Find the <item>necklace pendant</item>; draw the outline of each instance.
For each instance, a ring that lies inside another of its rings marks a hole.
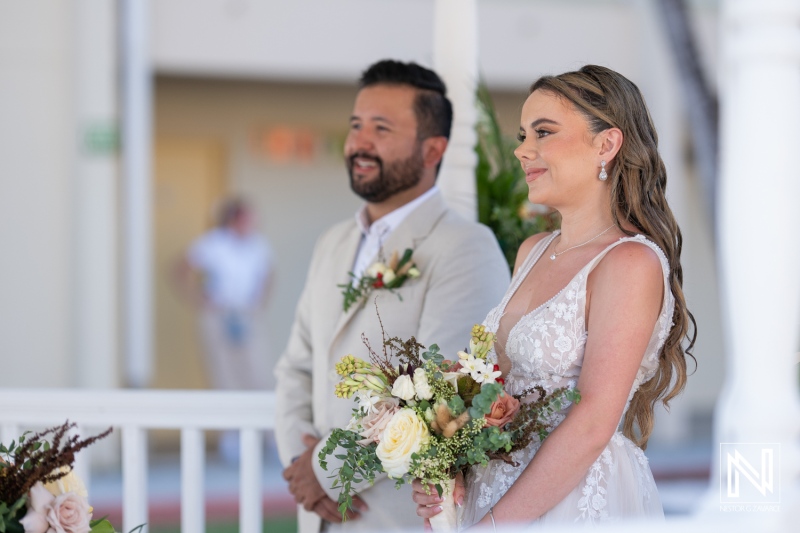
[[[555,260],[556,259],[556,255],[555,254],[551,254],[550,257],[551,260]]]

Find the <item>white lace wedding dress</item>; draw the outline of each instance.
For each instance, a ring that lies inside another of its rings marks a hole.
[[[664,300],[660,314],[628,398],[628,403],[638,387],[653,376],[657,367],[658,355],[671,326],[674,300],[668,285],[668,263],[661,249],[643,236],[622,238],[608,247],[591,261],[554,297],[536,309],[524,315],[509,331],[504,350],[513,364],[506,378],[506,390],[515,395],[535,385],[540,385],[549,392],[563,386],[576,387],[580,375],[587,335],[585,320],[586,284],[588,275],[607,252],[622,242],[630,241],[641,242],[654,250],[660,258],[664,275]],[[626,518],[649,517],[663,520],[663,510],[647,460],[642,450],[618,430],[580,483],[563,500],[534,523],[538,525],[579,522],[589,523]],[[487,467],[473,466],[466,479],[467,493],[459,518],[461,528],[467,527],[479,521],[506,492],[533,458],[541,444],[537,439],[526,448],[511,455],[520,466],[513,466],[501,461],[491,461]],[[558,232],[535,245],[517,273],[501,303],[489,313],[483,325],[496,333],[507,303]],[[555,425],[562,421],[572,406],[568,405],[552,418]],[[497,358],[493,350],[489,357]]]

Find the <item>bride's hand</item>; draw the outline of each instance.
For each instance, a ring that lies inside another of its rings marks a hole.
[[[426,529],[429,529],[428,519],[438,514],[442,511],[441,503],[445,500],[438,496],[435,486],[431,484],[426,486],[421,483],[417,478],[412,483],[412,499],[417,505],[417,515],[425,519]],[[461,506],[465,495],[465,485],[463,476],[460,472],[456,477],[453,498],[456,505]]]

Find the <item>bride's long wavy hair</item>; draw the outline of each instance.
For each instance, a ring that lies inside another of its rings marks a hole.
[[[620,221],[627,221],[658,245],[665,253],[670,268],[669,283],[675,302],[672,327],[659,356],[658,368],[653,378],[641,385],[633,397],[623,422],[623,433],[644,449],[653,427],[655,403],[661,400],[665,406],[684,389],[687,376],[686,356],[694,358],[691,352],[696,339],[696,321],[687,307],[682,288],[683,276],[680,260],[682,245],[681,232],[666,199],[666,169],[657,149],[657,134],[651,117],[638,87],[622,75],[604,67],[588,65],[577,71],[554,76],[543,76],[532,85],[530,91],[542,90],[566,99],[587,119],[590,131],[595,134],[612,127],[619,128],[623,134],[623,144],[608,168],[608,179],[611,190],[611,210],[616,226],[626,233]]]

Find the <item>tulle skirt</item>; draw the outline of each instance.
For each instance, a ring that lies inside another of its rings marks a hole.
[[[536,528],[552,524],[579,523],[591,524],[626,519],[646,519],[663,520],[663,510],[654,480],[647,459],[642,450],[618,431],[582,480],[564,499],[531,524]],[[515,467],[501,461],[491,461],[486,467],[474,466],[466,477],[467,494],[459,516],[460,527],[465,528],[479,521],[498,500],[503,496],[533,458],[541,443],[535,442],[526,449],[515,452],[512,456],[519,466]]]

